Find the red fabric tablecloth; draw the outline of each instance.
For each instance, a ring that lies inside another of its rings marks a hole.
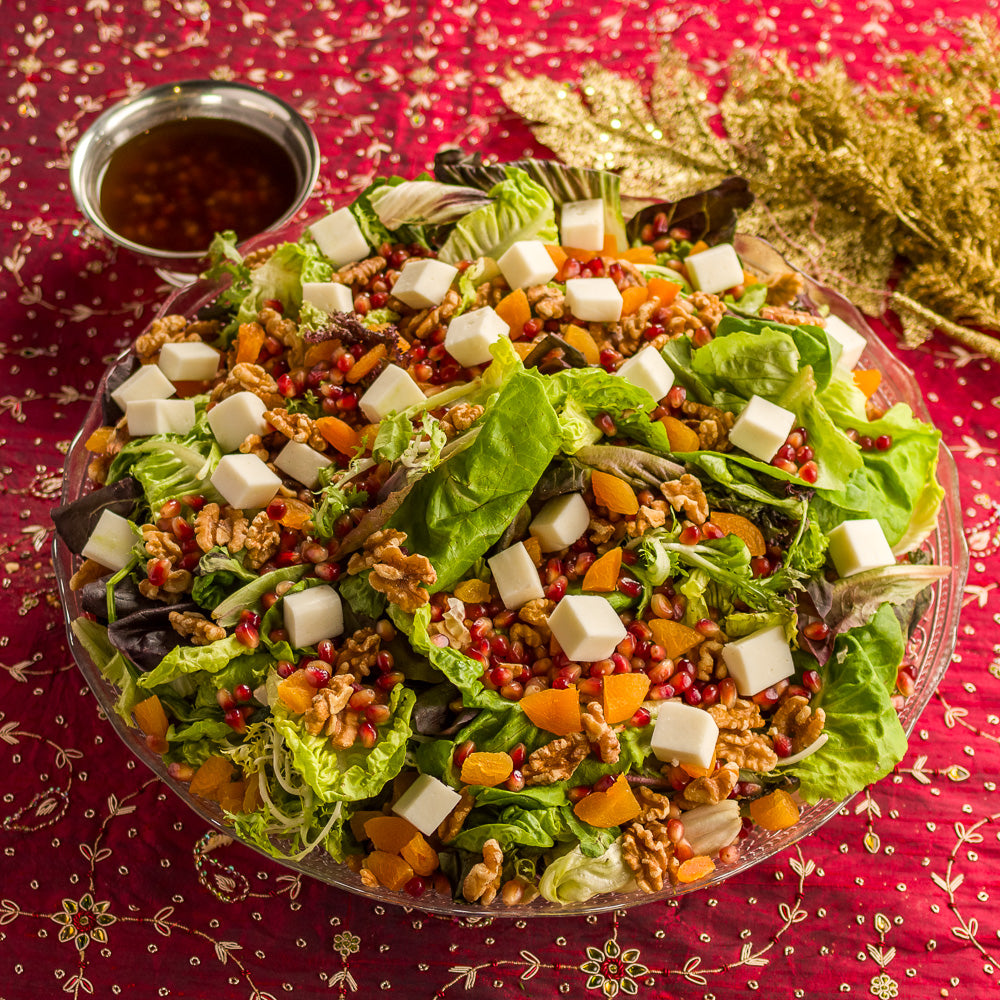
[[[315,199],[352,190],[377,173],[416,174],[445,141],[506,158],[542,150],[498,97],[494,80],[509,66],[571,80],[591,56],[642,75],[665,38],[700,56],[709,71],[737,46],[790,50],[800,60],[840,54],[861,73],[880,73],[881,55],[894,47],[952,42],[948,19],[985,11],[981,0],[869,0],[658,4],[632,0],[447,0],[297,4],[258,0],[35,0],[0,0],[3,76],[0,85],[0,551],[0,1000],[55,996],[273,998],[289,995],[373,996],[381,989],[403,997],[569,996],[798,997],[987,997],[999,988],[1000,921],[992,898],[1000,869],[998,775],[1000,771],[1000,654],[998,392],[995,365],[941,339],[904,353],[959,463],[972,567],[955,661],[913,736],[910,752],[896,773],[863,794],[811,839],[715,889],[661,904],[583,919],[458,921],[378,905],[297,877],[239,846],[207,851],[206,827],[130,757],[104,721],[69,656],[49,560],[49,510],[60,487],[62,459],[106,362],[140,330],[166,291],[151,268],[110,247],[85,227],[68,191],[67,154],[96,113],[143,85],[207,75],[259,84],[301,109],[315,127],[325,158]]]

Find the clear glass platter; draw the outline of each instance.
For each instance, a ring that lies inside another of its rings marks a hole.
[[[560,906],[538,899],[528,906],[506,907],[499,900],[487,907],[455,900],[429,891],[415,901],[404,893],[364,885],[359,876],[318,849],[301,861],[276,859],[288,869],[379,902],[453,916],[561,916],[595,913],[663,900],[715,885],[755,866],[814,832],[847,803],[826,800],[802,808],[800,820],[791,828],[770,833],[755,828],[741,843],[740,860],[730,865],[719,864],[710,876],[696,883],[667,888],[657,894],[606,894],[580,904]],[[931,601],[908,646],[905,660],[914,665],[916,689],[900,710],[900,720],[908,736],[948,668],[955,646],[968,559],[962,525],[957,468],[950,452],[942,444],[937,472],[945,493],[936,530],[922,546],[932,562],[953,567],[954,571],[934,586]],[[118,691],[106,681],[68,625],[82,613],[79,594],[68,587],[78,560],[57,537],[53,545],[53,559],[70,647],[77,664],[113,728],[137,759],[150,768],[188,807],[209,824],[238,840],[219,806],[191,794],[186,784],[171,778],[159,756],[148,749],[139,730],[129,727],[113,710]],[[861,366],[880,370],[883,379],[873,401],[882,407],[905,401],[921,420],[931,420],[912,372],[895,357],[866,324],[860,313],[843,297],[805,277],[807,298],[816,306],[826,306],[869,339]],[[66,504],[92,489],[87,477],[89,455],[84,442],[102,422],[100,403],[109,374],[128,358],[128,351],[111,365],[95,392],[95,400],[71,446],[66,459],[61,502]],[[737,235],[736,247],[745,265],[762,276],[789,269],[789,264],[764,240]],[[201,280],[176,291],[160,308],[156,316],[171,314],[193,315],[214,300],[220,287]],[[299,236],[302,224],[252,239],[242,249],[247,253]]]

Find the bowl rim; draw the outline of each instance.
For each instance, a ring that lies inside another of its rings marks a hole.
[[[190,263],[203,259],[208,251],[177,251],[163,250],[133,241],[121,235],[108,225],[94,199],[90,197],[85,180],[85,167],[105,126],[117,116],[157,102],[170,95],[197,94],[209,90],[251,94],[269,103],[286,114],[297,135],[301,136],[306,168],[298,182],[295,199],[265,232],[272,233],[285,227],[310,197],[318,179],[321,162],[321,152],[315,132],[301,113],[280,97],[260,87],[236,81],[218,81],[207,78],[192,78],[148,87],[117,102],[97,116],[80,136],[70,157],[69,171],[70,188],[77,206],[89,223],[113,243],[142,257],[162,263]],[[254,239],[261,234],[254,234],[246,239]]]
[[[712,875],[693,884],[669,886],[656,893],[606,893],[581,903],[561,905],[538,899],[526,906],[506,907],[497,902],[484,907],[428,893],[416,900],[378,886],[369,888],[346,866],[315,850],[301,861],[277,857],[254,843],[240,838],[217,805],[192,795],[185,784],[170,778],[160,757],[148,750],[137,729],[129,727],[112,709],[117,691],[102,675],[72,631],[70,609],[79,603],[68,585],[73,556],[55,534],[52,552],[69,645],[79,668],[119,737],[190,809],[221,832],[282,867],[376,902],[449,917],[486,918],[564,917],[590,915],[669,901],[691,892],[712,888],[771,858],[812,834],[846,807],[860,791],[837,801],[826,799],[802,808],[800,819],[793,827],[770,833],[755,830],[745,842],[751,848],[733,864],[717,868]],[[917,662],[916,690],[898,713],[908,739],[950,664],[956,643],[970,555],[962,527],[962,513],[957,464],[943,440],[939,446],[938,476],[944,491],[936,528],[924,544],[953,566],[953,572],[933,585],[931,601],[905,650]],[[869,342],[862,363],[882,371],[884,380],[874,399],[884,402],[905,402],[921,420],[933,423],[911,369],[893,355],[849,300],[805,275],[806,291],[816,304],[827,306],[861,331]],[[87,486],[85,436],[99,424],[102,394],[109,374],[134,351],[131,346],[114,360],[103,375],[90,408],[66,455],[61,503],[73,499],[81,467]],[[200,280],[177,291],[161,303],[154,320],[177,310],[190,315],[213,300],[225,286]],[[761,268],[773,266],[785,259],[764,239],[737,233],[735,243],[751,268],[755,254]],[[242,253],[297,237],[308,223],[294,224],[259,235],[239,245]]]

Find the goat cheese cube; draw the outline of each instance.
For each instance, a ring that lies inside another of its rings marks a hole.
[[[742,696],[753,696],[794,673],[794,664],[783,627],[779,625],[757,631],[724,645],[722,655],[729,672],[736,684],[738,693]]]
[[[550,616],[548,623],[552,633],[565,655],[572,661],[591,662],[609,657],[627,633],[624,625],[606,598],[594,595],[569,595],[562,598]]]
[[[289,594],[283,598],[283,612],[284,622],[292,646],[299,649],[313,645],[324,639],[335,638],[344,632],[343,606],[339,595],[331,586],[321,585]]]
[[[319,471],[333,464],[331,459],[303,443],[290,440],[274,458],[274,465],[287,475],[301,483],[309,489],[315,489],[319,484]]]
[[[220,359],[220,352],[207,344],[200,342],[168,342],[163,345],[160,351],[158,365],[163,373],[173,382],[184,381],[206,381],[214,378],[218,370]]]
[[[454,809],[461,797],[459,793],[431,775],[421,774],[400,797],[392,807],[392,811],[408,821],[425,835],[430,836],[434,834],[440,824]]]
[[[509,335],[509,326],[491,307],[487,306],[461,314],[450,321],[444,341],[444,346],[447,352],[465,368],[486,363],[493,360],[489,348],[502,337]]]
[[[663,762],[673,762],[708,768],[712,765],[720,728],[707,711],[679,702],[665,701],[660,703],[651,739],[651,748],[657,759]]]
[[[329,281],[331,282],[302,282],[302,289],[303,302],[311,305],[327,313],[342,312],[352,312],[354,307],[354,300],[350,287],[342,283]]]
[[[544,598],[544,590],[541,584],[539,574],[527,550],[522,542],[517,542],[487,560],[500,596],[506,607],[513,610],[519,608],[529,601]]]
[[[529,525],[529,531],[539,542],[542,552],[551,552],[567,547],[577,540],[587,530],[590,520],[590,512],[580,493],[568,493],[550,500],[544,505]]]
[[[562,206],[560,221],[560,233],[562,246],[593,251],[599,251],[603,249],[605,233],[604,204],[600,198],[567,203]]]
[[[134,437],[171,433],[186,434],[193,428],[196,418],[195,406],[193,400],[183,399],[151,399],[149,400],[133,400],[126,403],[126,420],[129,434]]]
[[[268,432],[269,426],[264,417],[266,406],[262,399],[251,391],[241,391],[223,400],[207,411],[207,421],[212,432],[223,451],[228,452],[235,451],[250,434],[263,435]]]
[[[828,532],[828,551],[839,576],[843,578],[875,568],[894,565],[896,561],[881,525],[876,519],[858,519],[843,522]]]
[[[127,519],[105,508],[81,552],[83,559],[91,559],[110,570],[118,572],[131,560],[132,550],[138,539]]]
[[[616,322],[620,319],[623,306],[622,296],[612,279],[605,277],[596,278],[575,278],[566,282],[566,297],[570,311],[575,318],[590,322]]]
[[[337,268],[360,260],[369,254],[369,246],[353,214],[346,207],[336,211],[312,224],[308,230],[321,251],[333,264]]]
[[[764,462],[770,462],[778,450],[784,443],[796,420],[794,413],[779,406],[762,397],[754,395],[737,418],[729,434],[731,443],[747,452],[752,456]]]
[[[415,309],[430,308],[439,305],[444,298],[458,272],[456,267],[436,259],[409,260],[403,267],[391,291],[392,295],[405,304]]]
[[[156,364],[143,365],[110,394],[113,400],[123,411],[129,401],[142,399],[166,399],[175,394],[176,389],[167,377]]]
[[[256,455],[238,453],[222,456],[211,477],[211,484],[230,506],[243,510],[264,508],[272,500],[281,484],[280,478]]]
[[[724,243],[688,256],[684,262],[692,287],[696,290],[711,294],[717,294],[742,283],[744,279],[742,265],[732,244]]]
[[[655,346],[648,345],[623,363],[616,374],[633,384],[648,391],[655,401],[659,401],[668,393],[674,382],[674,373]]]
[[[842,351],[837,362],[837,368],[849,372],[856,367],[867,345],[867,341],[859,332],[831,312],[826,318],[824,327],[828,335],[842,346]]]
[[[375,380],[359,400],[359,406],[367,419],[373,423],[378,422],[391,412],[404,410],[411,406],[424,402],[426,398],[422,390],[405,370],[395,365],[389,365]]]
[[[504,277],[511,289],[525,288],[546,283],[556,276],[558,269],[541,241],[529,240],[514,242],[509,249],[502,254],[497,263]]]

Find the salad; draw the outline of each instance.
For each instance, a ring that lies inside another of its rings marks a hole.
[[[855,367],[865,341],[839,318],[810,309],[795,271],[763,278],[744,268],[731,244],[738,213],[751,198],[740,178],[676,203],[648,204],[626,221],[615,175],[532,160],[492,166],[454,151],[439,155],[433,177],[379,179],[345,207],[314,222],[299,239],[243,257],[228,233],[215,237],[209,277],[221,281],[219,297],[198,315],[157,318],[107,380],[103,426],[87,439],[94,490],[53,513],[60,537],[82,560],[72,580],[86,611],[71,628],[119,695],[115,707],[195,795],[218,802],[239,837],[282,859],[322,852],[407,902],[431,892],[483,904],[576,903],[605,892],[645,892],[696,882],[737,860],[747,831],[794,826],[802,803],[842,799],[888,773],[907,749],[896,711],[914,687],[905,642],[927,607],[927,588],[952,570],[928,564],[919,546],[936,525],[938,432],[902,405],[876,406],[879,372]]]

